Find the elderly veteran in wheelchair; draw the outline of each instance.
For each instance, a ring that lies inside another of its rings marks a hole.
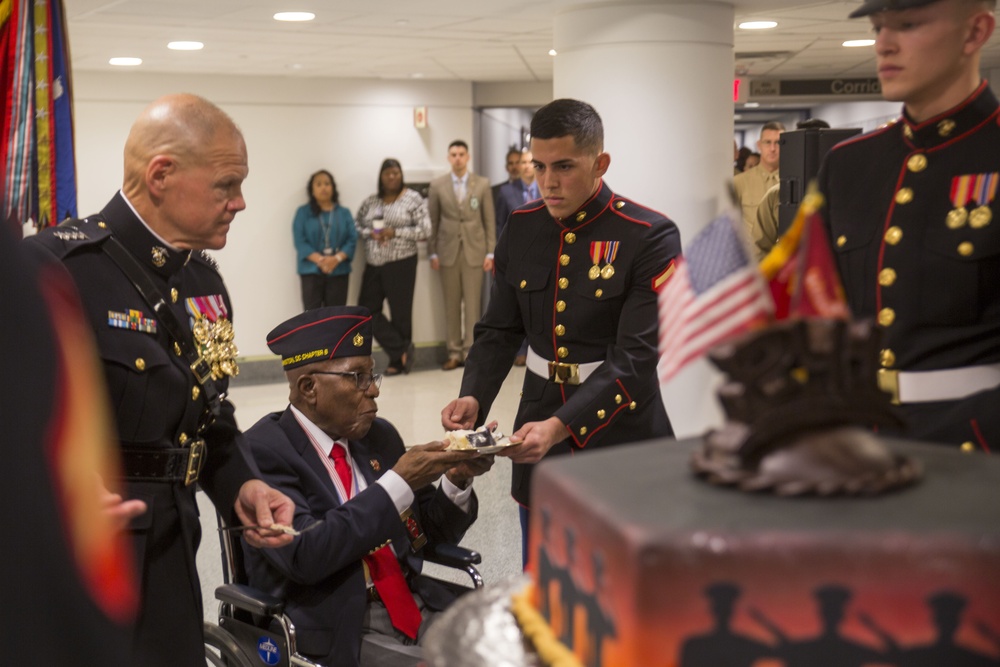
[[[419,665],[421,658],[420,640],[433,617],[460,594],[444,582],[419,575],[424,551],[437,544],[457,544],[477,516],[477,499],[471,487],[473,478],[491,469],[493,457],[462,451],[444,451],[444,442],[413,446],[408,451],[394,426],[376,416],[381,376],[374,372],[371,354],[372,316],[363,307],[328,307],[307,311],[278,326],[268,336],[269,349],[281,355],[291,392],[288,409],[265,416],[244,434],[262,478],[290,497],[296,505],[294,528],[301,532],[290,545],[275,550],[245,550],[250,584],[285,601],[285,613],[295,623],[299,653],[324,665]]]

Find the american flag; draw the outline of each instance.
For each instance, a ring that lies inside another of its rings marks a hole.
[[[658,297],[659,325],[660,382],[666,382],[689,363],[723,340],[767,322],[773,309],[773,303],[759,271],[738,231],[740,223],[731,213],[726,213],[709,224],[691,242],[684,256],[679,259],[675,273]]]

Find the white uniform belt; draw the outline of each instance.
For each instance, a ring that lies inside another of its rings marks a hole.
[[[603,361],[580,363],[568,363],[549,361],[538,354],[529,346],[527,353],[526,368],[533,373],[554,382],[575,385],[583,383],[596,369],[602,365]]]
[[[878,373],[878,384],[880,389],[892,395],[894,404],[907,403],[958,400],[979,392],[1000,386],[1000,363],[950,369],[927,371],[899,371],[881,368]]]

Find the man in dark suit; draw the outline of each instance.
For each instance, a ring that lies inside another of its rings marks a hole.
[[[442,366],[443,370],[452,370],[463,365],[472,343],[472,331],[480,316],[484,274],[493,270],[493,251],[496,244],[496,234],[493,199],[487,178],[471,173],[468,169],[469,154],[467,143],[457,139],[449,145],[448,159],[452,169],[450,173],[432,181],[429,188],[428,207],[431,223],[431,234],[428,240],[428,252],[432,269],[440,272],[445,301],[448,358]]]
[[[439,582],[419,576],[423,543],[458,543],[477,515],[477,501],[471,487],[472,478],[490,469],[493,457],[444,450],[441,442],[406,448],[394,426],[375,416],[381,376],[372,372],[372,317],[364,307],[329,307],[305,312],[275,328],[268,336],[269,348],[280,355],[290,386],[290,406],[283,412],[267,415],[245,433],[262,477],[291,497],[296,506],[294,527],[306,531],[286,547],[268,552],[250,550],[247,560],[248,579],[255,586],[286,600],[286,612],[297,627],[299,652],[325,665],[417,665],[422,657],[419,641],[434,614],[453,600],[456,594]],[[430,484],[441,477],[441,485]]]
[[[520,444],[502,451],[513,460],[512,495],[522,507],[521,518],[526,529],[531,470],[544,457],[672,435],[672,430],[663,405],[656,373],[658,320],[657,295],[670,278],[681,244],[676,226],[664,216],[612,192],[603,179],[611,160],[603,148],[603,124],[595,109],[582,101],[561,99],[542,107],[531,120],[531,146],[536,177],[543,200],[527,204],[512,213],[496,251],[496,272],[489,307],[475,329],[475,343],[470,352],[459,397],[441,411],[445,429],[468,428],[484,422],[525,336],[528,341],[527,367],[512,442]]]
[[[491,191],[493,198],[495,207],[497,207],[501,189],[503,186],[514,182],[520,178],[521,170],[520,157],[521,159],[521,151],[517,146],[513,145],[508,150],[505,159],[505,168],[508,174],[508,180],[504,182],[498,183],[491,187]]]
[[[913,438],[949,444],[965,451],[996,451],[1000,443],[1000,247],[1000,205],[997,196],[1000,171],[1000,103],[980,73],[980,54],[994,31],[996,0],[868,0],[850,16],[868,16],[876,33],[875,51],[883,98],[903,102],[903,115],[896,123],[839,144],[828,153],[819,174],[819,187],[826,200],[826,220],[848,302],[855,317],[877,319],[883,345],[877,382],[890,394],[908,425],[903,434]]]

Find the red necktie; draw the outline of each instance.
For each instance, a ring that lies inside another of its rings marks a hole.
[[[363,557],[373,583],[389,615],[392,624],[398,631],[415,640],[422,620],[420,612],[410,591],[397,559],[390,546],[386,545]],[[335,442],[330,454],[333,460],[335,469],[349,497],[352,489],[352,469],[347,457],[346,447]]]

